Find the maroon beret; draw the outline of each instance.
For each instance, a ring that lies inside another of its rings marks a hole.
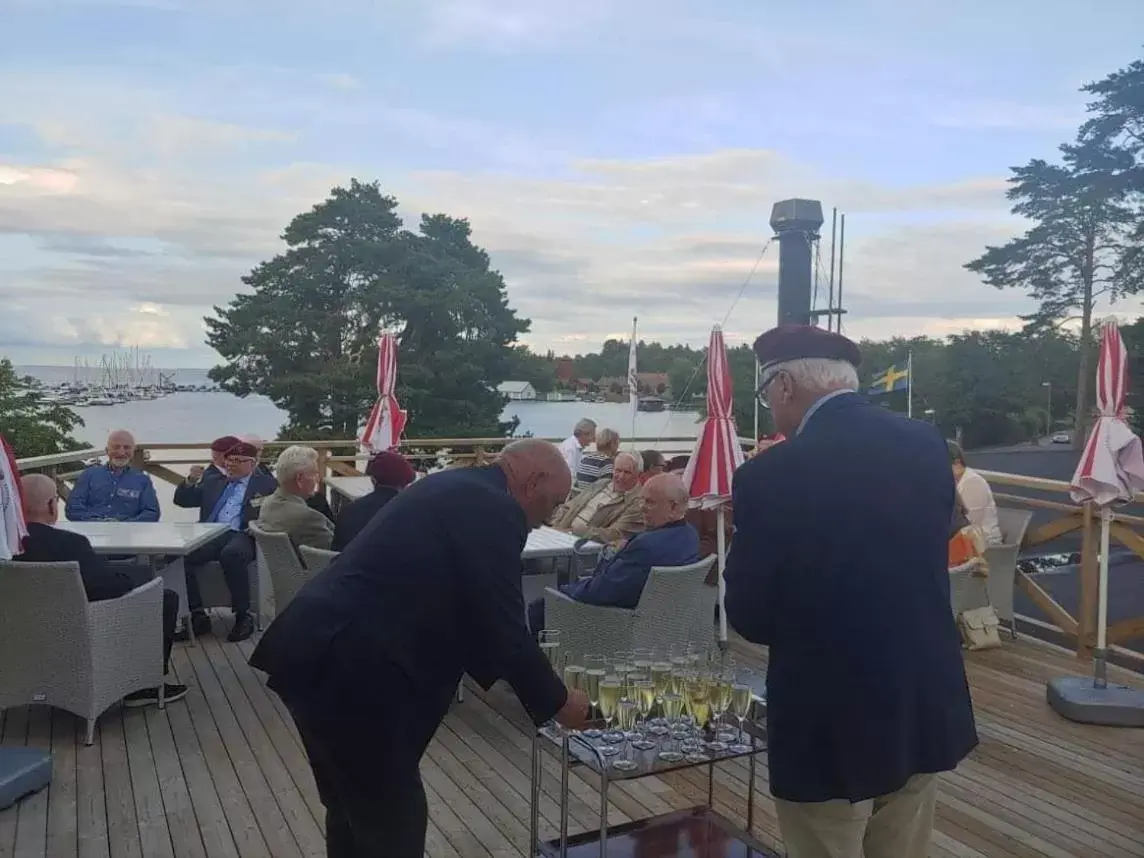
[[[257,458],[259,452],[257,447],[251,444],[243,442],[238,442],[225,452],[228,457]]]
[[[808,358],[846,361],[856,367],[860,365],[861,357],[858,347],[854,342],[840,334],[828,331],[814,326],[787,324],[773,328],[759,336],[754,343],[753,348],[762,369],[784,362]]]
[[[233,448],[237,444],[241,442],[237,437],[228,435],[219,438],[212,442],[210,448],[211,452],[226,453]]]
[[[385,451],[375,455],[368,463],[366,467],[366,473],[377,485],[398,488],[403,488],[413,482],[416,475],[414,469],[405,458],[396,452]]]

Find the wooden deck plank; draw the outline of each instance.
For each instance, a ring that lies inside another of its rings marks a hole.
[[[52,713],[52,731],[53,777],[49,794],[47,842],[45,852],[47,858],[74,858],[78,855],[77,794],[77,742],[83,739],[78,733],[77,719],[67,713],[55,709]]]
[[[290,715],[246,661],[252,643],[235,646],[207,638],[198,648],[176,647],[174,669],[193,688],[186,699],[160,710],[110,711],[101,720],[95,746],[84,748],[78,718],[34,706],[4,712],[0,730],[5,745],[37,744],[54,749],[54,780],[51,789],[0,813],[0,857],[111,858],[135,855],[151,858],[321,858],[324,815]],[[1025,640],[992,652],[965,656],[982,742],[968,761],[940,781],[932,858],[1144,858],[1144,732],[1076,725],[1059,718],[1045,704],[1043,683],[1053,676],[1086,674],[1070,655]],[[454,706],[426,755],[422,769],[431,810],[426,852],[432,858],[519,858],[528,848],[531,739],[523,710],[509,691],[498,687],[486,694],[474,688],[463,703]],[[611,824],[706,801],[706,769],[693,769],[634,784],[614,783],[609,791]],[[716,770],[715,808],[740,821],[745,814],[749,770],[743,761]],[[571,777],[570,832],[594,829],[599,801],[595,777],[581,768]],[[554,837],[559,820],[559,762],[546,753],[540,812],[541,837]],[[764,761],[758,760],[755,835],[767,845],[781,845]],[[765,667],[766,653],[739,641],[732,647],[737,660]]]

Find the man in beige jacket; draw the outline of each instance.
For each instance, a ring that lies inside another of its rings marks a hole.
[[[627,451],[615,456],[612,480],[602,480],[584,490],[562,506],[553,516],[553,527],[601,543],[617,543],[644,529],[640,496],[639,478],[640,464],[638,457]]]
[[[265,531],[286,533],[296,547],[305,546],[329,550],[335,526],[326,516],[307,505],[307,501],[316,491],[320,480],[317,452],[311,448],[292,445],[283,451],[276,462],[275,471],[278,487],[274,493],[263,501],[257,522]]]

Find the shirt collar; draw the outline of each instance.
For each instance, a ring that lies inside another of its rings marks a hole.
[[[831,400],[838,398],[844,395],[856,393],[855,391],[844,389],[830,392],[819,399],[808,409],[798,427],[795,434],[797,435],[801,434],[807,424],[814,414],[825,404]]]

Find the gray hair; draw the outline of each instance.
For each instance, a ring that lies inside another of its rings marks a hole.
[[[827,392],[835,390],[859,390],[859,380],[856,368],[847,361],[821,358],[805,358],[780,363],[774,371],[782,370],[789,374],[797,386],[811,392]]]
[[[615,430],[608,428],[597,431],[596,438],[596,445],[598,449],[612,445],[618,445],[620,441],[619,433]]]
[[[286,447],[278,457],[275,464],[275,476],[280,484],[289,484],[300,474],[317,466],[318,454],[313,448],[297,445]]]
[[[614,460],[614,464],[619,462],[620,458],[627,458],[631,459],[635,466],[636,473],[642,472],[642,457],[635,453],[625,451],[617,454]]]
[[[596,430],[597,426],[596,422],[588,418],[583,418],[577,422],[573,430],[573,435],[579,435],[593,432]]]

